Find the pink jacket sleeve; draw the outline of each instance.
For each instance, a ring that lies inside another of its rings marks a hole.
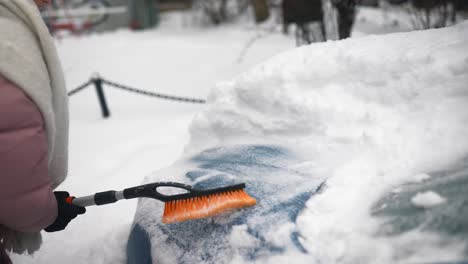
[[[51,179],[48,174],[47,139],[44,122],[41,113],[33,101],[19,88],[14,84],[7,80],[0,73],[0,224],[14,230],[26,232],[37,232],[50,225],[57,216],[57,206],[55,197],[53,193]]]

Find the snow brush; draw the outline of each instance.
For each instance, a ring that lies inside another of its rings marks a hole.
[[[71,196],[66,199],[67,203],[83,207],[95,205],[101,205],[113,203],[123,199],[144,198],[153,198],[164,202],[165,206],[163,215],[162,222],[166,224],[209,217],[240,208],[252,206],[256,204],[256,200],[247,194],[244,189],[245,185],[244,183],[217,188],[209,189],[196,189],[189,185],[172,182],[158,182],[125,189],[121,191],[110,191],[100,192],[93,195],[76,198]],[[166,195],[157,191],[158,187],[172,187],[185,190],[187,192],[171,195]]]

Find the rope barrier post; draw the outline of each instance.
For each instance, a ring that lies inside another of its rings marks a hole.
[[[102,80],[99,75],[98,76],[97,74],[93,76],[92,81],[94,83],[98,97],[100,106],[102,111],[102,114],[104,118],[108,118],[110,116],[110,112],[108,108],[104,92],[102,84]]]

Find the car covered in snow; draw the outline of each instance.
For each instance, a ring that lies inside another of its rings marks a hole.
[[[198,188],[215,188],[237,183],[246,183],[246,191],[257,200],[257,205],[213,217],[172,224],[162,224],[163,203],[152,199],[140,199],[127,246],[128,264],[165,263],[353,263],[440,262],[468,260],[468,170],[467,109],[468,95],[468,22],[448,28],[425,31],[366,37],[306,46],[278,55],[232,81],[218,84],[211,94],[205,109],[198,114],[191,124],[190,132],[191,138],[181,158],[172,165],[151,175],[145,182],[169,181],[186,183]]]
[[[167,260],[171,263],[224,263],[228,255],[230,259],[237,256],[253,260],[285,251],[296,251],[299,255],[306,251],[301,245],[299,235],[293,224],[309,198],[315,193],[319,192],[325,180],[324,175],[314,174],[295,166],[300,164],[290,151],[276,146],[258,145],[247,145],[244,146],[223,147],[205,150],[189,160],[195,166],[186,173],[184,182],[189,182],[195,187],[201,189],[215,188],[240,183],[247,183],[246,191],[258,201],[256,206],[207,218],[172,224],[164,224],[158,221],[163,212],[161,204],[149,200],[147,205],[141,204],[139,210],[144,211],[143,215],[137,217],[137,222],[130,237],[128,248],[128,258],[134,263],[151,263],[150,253],[159,261]],[[162,242],[152,246],[154,242],[151,237],[165,238]]]

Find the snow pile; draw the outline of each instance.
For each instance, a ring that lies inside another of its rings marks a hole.
[[[413,197],[411,199],[412,204],[417,207],[424,208],[429,208],[442,204],[446,202],[446,198],[442,197],[437,193],[432,191],[426,191],[428,192],[418,193]]]
[[[417,174],[413,176],[409,179],[409,181],[415,183],[420,183],[428,180],[432,177],[428,174],[424,173],[420,173],[418,174]]]
[[[317,44],[296,49],[273,58],[232,81],[219,84],[209,97],[207,109],[198,114],[191,126],[191,139],[185,154],[190,155],[211,147],[250,143],[277,144],[298,152],[306,160],[315,161],[327,174],[328,179],[324,193],[311,197],[297,222],[304,247],[322,263],[338,262],[385,263],[398,261],[419,261],[452,260],[463,256],[463,246],[452,247],[456,241],[446,241],[442,245],[439,237],[421,232],[399,237],[375,239],[380,223],[370,216],[370,207],[382,194],[411,179],[417,172],[434,170],[455,161],[468,153],[467,133],[468,102],[468,23],[443,29],[369,37]]]

